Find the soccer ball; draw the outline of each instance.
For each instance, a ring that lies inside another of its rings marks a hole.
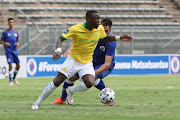
[[[115,93],[112,89],[108,88],[105,88],[101,90],[99,94],[99,98],[102,103],[105,104],[110,104],[114,102],[115,101],[115,97],[116,97]]]

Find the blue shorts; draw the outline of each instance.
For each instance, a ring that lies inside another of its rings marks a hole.
[[[14,63],[19,64],[20,62],[18,56],[18,54],[10,53],[6,53],[7,63],[10,64]]]
[[[95,76],[98,78],[102,79],[109,75],[112,71],[115,65],[114,63],[112,64],[110,65],[112,66],[108,67],[110,68],[101,73]],[[96,70],[104,64],[101,64],[97,66],[94,66],[94,70]],[[78,73],[74,74],[79,78],[79,77]]]

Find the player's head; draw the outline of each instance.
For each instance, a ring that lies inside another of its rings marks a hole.
[[[90,28],[90,29],[97,28],[98,28],[100,21],[100,16],[98,12],[93,10],[89,11],[86,13],[86,21],[88,25]]]
[[[14,25],[14,19],[12,18],[8,18],[8,24],[11,29]]]
[[[111,33],[112,21],[110,19],[103,19],[101,22],[101,23],[103,26],[105,30],[105,31],[107,35],[110,31]]]

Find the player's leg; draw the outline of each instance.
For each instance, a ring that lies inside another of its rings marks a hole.
[[[93,85],[94,86],[98,89],[101,90],[105,88],[106,88],[106,87],[102,79],[109,75],[112,71],[114,67],[114,64],[112,64],[109,69],[108,69],[97,75],[96,74],[96,79]],[[114,103],[108,104],[108,106],[112,106],[115,102],[116,101],[112,102]],[[97,69],[102,65],[98,65],[100,66],[95,67],[95,69]]]
[[[78,71],[74,71],[73,72],[72,67],[74,63],[74,60],[70,57],[69,56],[61,66],[58,73],[57,74],[53,81],[47,84],[42,93],[36,102],[32,105],[32,109],[39,109],[40,105],[49,95],[53,93],[54,90],[68,78],[69,78],[77,72]]]
[[[16,65],[13,76],[13,81],[14,81],[16,85],[20,85],[21,84],[17,81],[16,76],[20,68],[20,62],[18,56],[18,54],[14,54],[13,57],[14,57],[14,61],[16,64]]]
[[[8,64],[9,66],[9,85],[12,86],[13,86],[12,78],[13,74],[12,67],[12,63]]]
[[[94,68],[93,68],[91,63],[87,63],[87,64],[83,66],[83,67],[78,73],[80,78],[82,78],[83,82],[81,82],[77,85],[71,87],[71,86],[66,89],[67,95],[67,100],[68,104],[73,104],[73,96],[74,92],[80,92],[85,91],[92,87],[93,83],[94,83],[95,75]]]
[[[105,89],[103,88],[107,88],[102,79],[98,78],[97,78],[94,83],[93,86],[100,90]]]
[[[101,90],[105,88],[106,88],[106,87],[102,79],[109,75],[112,71],[114,67],[114,64],[112,64],[109,69],[108,69],[97,75],[96,74],[96,79],[93,85],[94,86],[98,89]],[[97,66],[95,66],[95,70],[96,70],[103,65],[101,64]]]
[[[66,89],[67,88],[70,86],[73,86],[74,85],[74,81],[78,79],[78,73],[74,75],[69,79],[66,79],[63,86],[62,91],[61,97],[60,98],[56,98],[56,101],[50,104],[66,104],[66,100],[67,96]]]
[[[7,62],[9,67],[9,85],[12,86],[13,86],[12,77],[13,77],[12,64],[14,60],[12,54],[10,53],[6,53]]]
[[[39,109],[39,108],[41,104],[49,95],[53,93],[56,88],[68,78],[63,74],[60,72],[58,72],[58,73],[52,82],[48,83],[41,94],[36,102],[32,105],[32,109]]]

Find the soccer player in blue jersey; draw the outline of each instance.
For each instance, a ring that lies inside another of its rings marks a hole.
[[[96,79],[93,85],[94,86],[98,89],[101,90],[105,88],[107,88],[102,80],[102,79],[110,74],[113,69],[115,65],[115,57],[116,41],[109,41],[111,42],[104,41],[101,39],[100,39],[94,51],[93,58],[93,66],[95,70],[95,75],[96,75],[95,79]],[[75,80],[79,79],[79,78],[78,74],[75,74],[75,75],[68,80],[68,78],[64,83],[61,97],[60,98],[56,98],[56,101],[50,104],[66,104],[66,96],[67,98],[66,88],[70,87],[68,86],[73,86]],[[103,26],[107,35],[113,35],[111,32],[112,21],[109,19],[103,19],[101,22],[101,23]],[[65,57],[67,57],[68,54],[71,48],[71,46],[65,53]]]
[[[20,61],[19,61],[17,48],[19,45],[19,36],[18,32],[14,29],[14,20],[13,18],[9,18],[8,21],[9,29],[6,29],[2,34],[2,36],[0,42],[2,44],[4,44],[5,53],[7,60],[8,65],[9,63],[9,85],[12,86],[14,81],[16,85],[19,85],[19,82],[16,80],[16,76],[20,68]],[[16,63],[16,67],[13,73],[12,68],[12,63]]]
[[[76,92],[84,91],[84,89],[91,88],[94,82],[95,78],[95,74],[94,69],[92,64],[93,54],[99,40],[99,39],[103,39],[105,41],[114,41],[118,40],[125,41],[132,41],[133,39],[132,37],[128,35],[118,36],[114,36],[106,35],[106,34],[102,25],[99,25],[100,21],[100,16],[98,12],[93,10],[86,12],[86,21],[87,22],[74,25],[71,27],[65,32],[61,34],[61,35],[56,42],[56,49],[52,60],[56,61],[57,60],[61,57],[62,51],[61,49],[62,43],[65,40],[72,38],[73,42],[72,48],[69,55],[62,65],[59,68],[59,70],[56,76],[52,82],[48,83],[39,97],[36,102],[34,102],[31,108],[34,109],[39,109],[42,103],[49,95],[53,93],[55,89],[67,79],[71,78],[74,74],[78,72],[78,75],[82,78],[83,82],[81,82],[81,84],[76,85]]]

